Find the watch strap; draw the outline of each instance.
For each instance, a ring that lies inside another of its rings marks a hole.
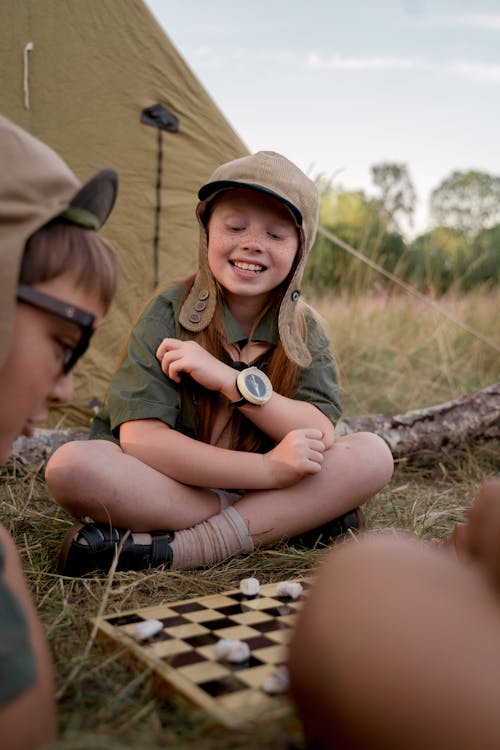
[[[235,386],[241,398],[236,401],[232,402],[230,402],[230,405],[234,407],[239,407],[245,405],[249,405],[250,403],[243,394],[242,394],[238,385],[238,380],[236,377]],[[248,368],[247,364],[245,368],[236,368],[241,371]]]
[[[243,397],[237,401],[231,402],[230,401],[230,405],[234,407],[238,407],[242,406],[246,404],[250,404],[250,402],[244,397]]]
[[[241,397],[238,401],[230,401],[230,405],[234,407],[239,407],[250,403],[241,393],[238,387],[237,378],[235,384],[237,390]],[[230,365],[235,369],[240,372],[248,368],[249,366],[248,364],[242,361],[237,360],[231,362]]]

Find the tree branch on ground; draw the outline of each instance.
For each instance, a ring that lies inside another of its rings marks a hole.
[[[336,426],[336,435],[340,436],[362,431],[374,432],[384,439],[389,446],[395,458],[431,451],[437,452],[474,440],[488,440],[500,437],[500,382],[484,389],[445,403],[392,416],[377,414],[342,418]],[[88,439],[88,431],[81,428],[63,429],[36,429],[32,438],[20,437],[15,441],[10,462],[18,461],[41,472],[50,455],[61,445],[69,441]]]

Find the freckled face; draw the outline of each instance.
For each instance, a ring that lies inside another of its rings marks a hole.
[[[299,245],[299,236],[297,227],[291,213],[281,201],[258,191],[246,189],[231,189],[219,197],[212,210],[208,225],[208,262],[213,275],[231,296],[261,298],[264,304],[270,292],[285,280],[291,270]]]
[[[18,302],[13,327],[9,352],[6,362],[0,368],[0,463],[5,462],[10,454],[11,444],[19,434],[31,435],[36,424],[46,419],[48,403],[63,403],[71,399],[73,391],[72,372],[64,374],[62,369],[64,357],[68,348],[74,348],[82,334],[80,328],[75,324],[26,304]],[[98,322],[104,313],[104,307],[100,299],[77,286],[71,276],[64,274],[52,280],[34,285],[35,289],[94,314]]]

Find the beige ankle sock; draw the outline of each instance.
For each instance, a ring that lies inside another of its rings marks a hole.
[[[230,506],[219,514],[215,515],[191,528],[175,532],[175,537],[171,545],[173,556],[171,568],[189,569],[197,567],[208,566],[241,552],[249,553],[254,551],[254,545],[246,522],[234,507]]]

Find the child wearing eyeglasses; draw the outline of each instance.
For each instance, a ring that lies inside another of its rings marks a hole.
[[[9,457],[12,442],[20,434],[31,435],[36,425],[46,418],[48,405],[68,401],[73,394],[72,369],[87,347],[93,332],[108,309],[115,291],[118,265],[114,251],[96,232],[106,220],[114,204],[117,191],[117,174],[112,170],[102,170],[82,187],[73,173],[54,151],[5,118],[0,116],[0,354],[0,464]],[[12,750],[28,750],[39,747],[55,739],[57,731],[52,670],[47,644],[24,578],[13,540],[4,527],[0,526],[0,734],[2,747]]]
[[[200,190],[197,213],[200,229],[198,273],[160,292],[144,312],[130,336],[127,353],[110,384],[106,409],[93,423],[90,440],[65,444],[53,454],[46,468],[46,479],[55,499],[75,517],[90,516],[94,522],[76,524],[67,532],[58,567],[66,575],[81,575],[92,570],[109,570],[118,549],[117,569],[140,569],[163,564],[177,569],[204,566],[287,539],[327,540],[360,524],[358,508],[389,482],[394,462],[385,441],[373,434],[362,433],[334,439],[334,423],[341,415],[335,365],[321,321],[300,298],[301,277],[318,225],[319,198],[316,186],[298,167],[276,152],[261,152],[221,165]]]

